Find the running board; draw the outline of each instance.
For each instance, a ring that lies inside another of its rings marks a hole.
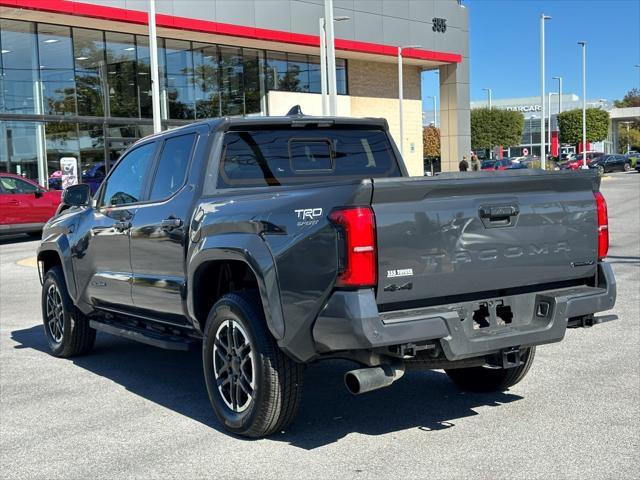
[[[164,333],[142,327],[106,321],[101,321],[90,319],[90,327],[98,331],[122,337],[142,343],[164,349],[187,351],[196,340],[189,337]]]

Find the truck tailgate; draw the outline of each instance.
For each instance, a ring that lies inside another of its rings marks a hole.
[[[595,275],[597,259],[597,223],[594,193],[599,187],[599,179],[592,173],[526,171],[455,174],[448,174],[429,178],[373,179],[372,207],[376,218],[378,259],[377,303],[381,305],[415,301],[427,304],[436,304],[445,297],[567,281]]]

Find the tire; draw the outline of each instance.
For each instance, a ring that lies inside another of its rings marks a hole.
[[[496,369],[484,367],[477,367],[453,369],[445,369],[446,373],[453,382],[460,388],[464,390],[476,392],[504,391],[518,383],[526,376],[533,362],[535,355],[535,347],[531,347],[522,351],[521,356],[521,365],[515,368],[503,369]]]
[[[57,357],[66,358],[91,352],[95,342],[96,331],[89,326],[89,320],[73,304],[68,292],[62,269],[58,266],[54,266],[46,273],[43,284],[41,300],[43,325],[48,344],[52,354]]]
[[[209,399],[218,418],[227,430],[235,434],[255,438],[267,436],[282,429],[289,424],[296,414],[301,399],[304,366],[293,361],[282,352],[267,328],[262,305],[256,292],[244,292],[239,294],[226,294],[211,308],[203,334],[203,367]]]
[[[598,166],[597,169],[599,176],[601,176],[605,174],[606,172],[603,166]]]
[[[623,168],[624,172],[629,172],[631,169],[631,167],[630,163],[624,163],[624,164]]]
[[[40,240],[42,237],[42,231],[40,230],[41,231],[27,232],[27,234],[28,236],[34,239]]]

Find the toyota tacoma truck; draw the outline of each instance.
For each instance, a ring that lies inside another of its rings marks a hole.
[[[562,340],[567,328],[588,327],[617,317],[596,314],[613,308],[617,289],[611,267],[604,260],[608,247],[607,209],[595,172],[546,172],[539,170],[492,172],[444,173],[434,177],[410,178],[384,120],[296,116],[206,120],[142,139],[123,154],[93,197],[87,184],[67,188],[59,213],[47,223],[37,255],[41,282],[44,331],[53,356],[64,357],[89,353],[98,330],[166,349],[201,348],[205,382],[212,407],[224,427],[235,434],[259,438],[282,430],[293,418],[301,398],[304,365],[324,359],[349,359],[360,367],[345,374],[345,385],[352,394],[359,394],[390,385],[408,369],[443,369],[460,388],[475,391],[506,390],[528,373],[537,346]]]

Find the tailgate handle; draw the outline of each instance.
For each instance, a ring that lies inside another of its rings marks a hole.
[[[504,219],[515,216],[519,215],[519,210],[517,206],[511,205],[503,205],[499,206],[486,206],[480,207],[480,215],[482,218],[497,219]]]
[[[519,213],[519,209],[517,205],[495,205],[491,206],[482,206],[479,210],[479,215],[483,223],[486,228],[507,227],[515,225],[515,219]]]

